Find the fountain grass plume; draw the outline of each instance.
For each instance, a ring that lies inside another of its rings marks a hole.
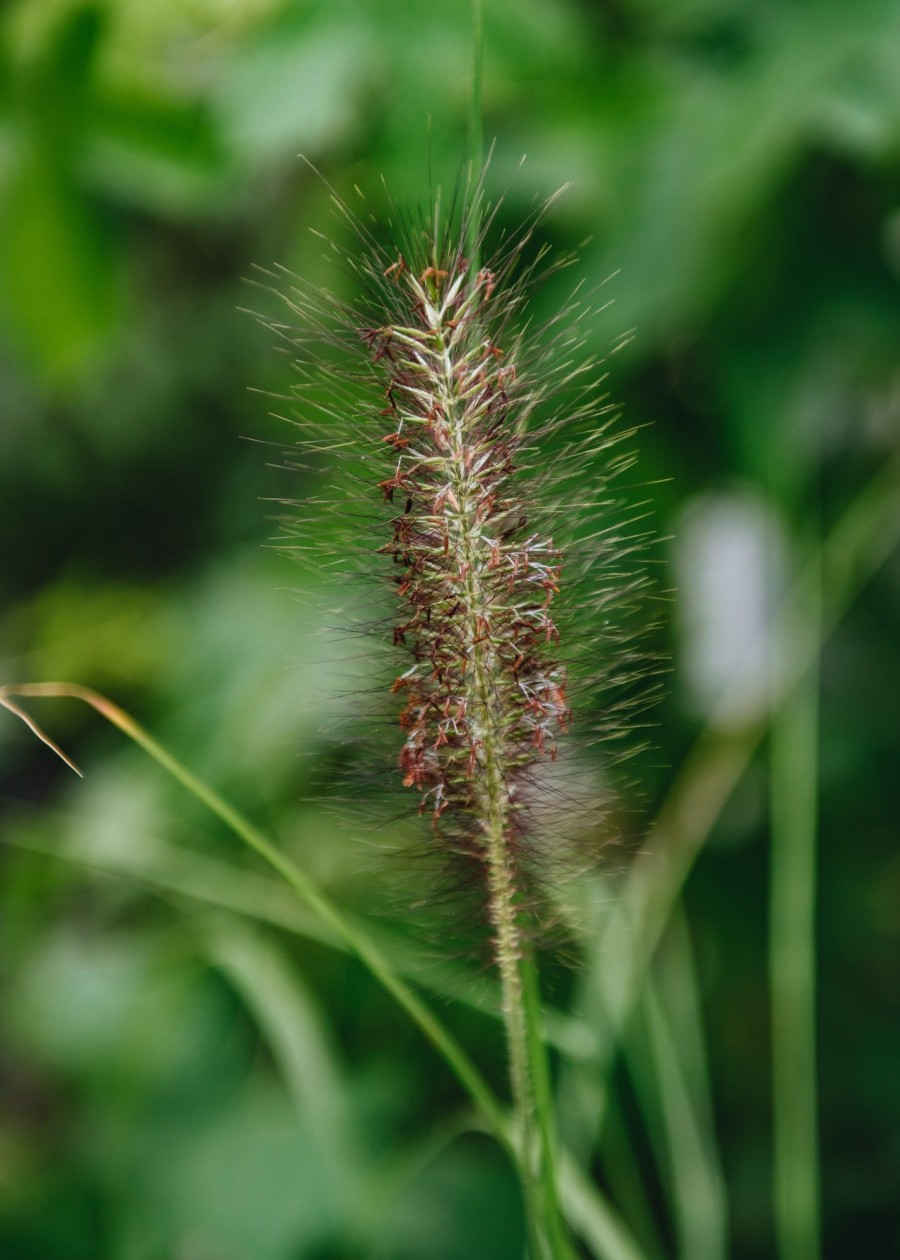
[[[289,462],[316,469],[314,495],[291,506],[281,543],[316,564],[391,588],[377,632],[393,644],[391,692],[401,733],[397,757],[399,777],[430,821],[431,840],[466,883],[483,887],[497,951],[511,938],[499,923],[495,890],[532,920],[545,873],[558,868],[567,832],[584,831],[584,805],[597,806],[597,795],[578,790],[576,747],[599,735],[616,756],[635,709],[646,700],[647,659],[641,643],[646,578],[637,556],[646,546],[647,530],[612,485],[634,462],[604,390],[603,366],[584,352],[584,337],[593,308],[576,292],[558,315],[539,329],[529,323],[528,301],[534,289],[573,260],[555,260],[534,239],[547,202],[521,231],[488,253],[497,207],[484,207],[480,188],[443,209],[439,195],[429,213],[413,219],[394,209],[384,232],[334,199],[335,210],[352,230],[350,248],[329,244],[329,250],[363,295],[351,304],[297,282],[277,284],[293,318],[277,326],[297,357],[293,402],[301,439]],[[343,522],[339,543],[322,518]]]

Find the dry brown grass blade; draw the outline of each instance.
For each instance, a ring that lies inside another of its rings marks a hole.
[[[23,695],[23,690],[18,688],[0,687],[0,705],[22,721],[40,741],[50,749],[72,770],[80,777],[84,777],[82,772],[77,765],[25,710],[8,697],[12,694]]]

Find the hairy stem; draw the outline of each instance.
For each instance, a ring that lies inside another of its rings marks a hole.
[[[496,685],[501,664],[487,630],[493,606],[485,585],[491,548],[482,540],[477,501],[467,458],[468,438],[465,413],[456,396],[453,366],[439,326],[434,327],[434,339],[441,357],[441,400],[448,427],[449,460],[455,497],[459,506],[452,525],[450,548],[459,560],[466,614],[466,654],[468,666],[464,682],[465,700],[477,754],[475,800],[481,829],[488,898],[488,912],[500,981],[521,1182],[534,1258],[570,1256],[557,1204],[553,1150],[555,1137],[549,1088],[540,1088],[547,1078],[546,1053],[540,1027],[539,997],[534,966],[523,932],[515,852],[515,805],[506,776],[507,755],[502,688]]]
[[[819,676],[814,665],[773,720],[771,742],[770,986],[772,1014],[774,1181],[776,1232],[781,1260],[817,1260],[821,1252],[816,1063],[816,958],[815,935]],[[795,609],[782,627],[786,652],[796,651],[796,642],[820,635],[821,574],[817,572],[818,586],[804,610]]]

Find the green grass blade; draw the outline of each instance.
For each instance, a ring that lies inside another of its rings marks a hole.
[[[769,954],[772,1036],[775,1231],[781,1260],[817,1260],[821,1253],[817,1099],[815,974],[816,970],[815,927],[819,683],[817,671],[811,669],[778,713],[772,727],[770,751],[771,836]],[[796,606],[783,626],[783,648],[790,657],[818,632],[822,596],[811,581],[809,596],[802,607]]]
[[[515,1157],[504,1111],[473,1062],[418,995],[404,982],[359,925],[350,921],[336,904],[314,884],[307,874],[213,789],[182,764],[124,711],[89,688],[67,683],[42,683],[0,688],[0,696],[70,698],[87,703],[128,736],[284,879],[298,897],[334,932],[411,1017],[435,1049],[442,1056],[472,1100],[494,1137]]]
[[[715,1136],[710,1082],[702,1036],[702,1018],[690,948],[682,916],[677,917],[678,928],[667,936],[666,946],[644,987],[642,995],[653,1088],[661,1124],[660,1140],[664,1151],[663,1165],[675,1224],[679,1255],[685,1260],[724,1260],[727,1253],[728,1219],[724,1177]],[[632,1075],[641,1093],[640,1073],[633,1069]]]
[[[596,1260],[646,1260],[646,1254],[617,1214],[599,1194],[585,1173],[563,1148],[559,1160],[559,1182],[560,1198],[567,1219]]]

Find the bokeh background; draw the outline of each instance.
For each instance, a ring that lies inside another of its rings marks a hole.
[[[485,0],[484,134],[497,140],[487,182],[511,228],[560,185],[571,184],[540,229],[555,248],[580,247],[580,273],[613,301],[589,332],[596,355],[635,335],[609,362],[611,393],[640,432],[640,482],[662,542],[653,555],[670,687],[628,797],[608,824],[623,840],[589,903],[602,919],[634,873],[686,853],[658,922],[659,949],[616,1039],[603,1033],[604,987],[626,966],[631,935],[593,936],[548,969],[563,1055],[557,1069],[564,1133],[649,1260],[815,1259],[815,1237],[802,1224],[796,1250],[778,1242],[774,1204],[770,960],[790,1006],[792,959],[801,958],[798,1089],[808,1080],[810,1017],[803,1004],[804,892],[814,880],[823,1255],[900,1255],[898,704],[900,413],[900,6],[887,0]],[[427,201],[430,177],[453,180],[465,156],[472,55],[471,13],[460,0],[6,0],[0,21],[0,681],[70,679],[105,691],[272,833],[344,904],[373,917],[401,966],[443,993],[441,1013],[502,1090],[502,1045],[489,1005],[467,1004],[468,982],[417,961],[411,887],[393,894],[394,865],[373,860],[381,843],[322,809],[352,755],[340,729],[353,708],[320,587],[269,546],[278,497],[309,494],[308,479],[278,467],[292,434],[267,395],[287,388],[289,363],[244,309],[267,304],[245,279],[277,261],[315,283],[323,277],[321,233],[342,233],[302,152],[345,197]],[[362,969],[329,947],[232,837],[96,715],[72,703],[40,702],[33,710],[87,771],[83,783],[0,712],[0,1252],[6,1260],[295,1260],[343,1256],[427,1260],[518,1257],[522,1232],[514,1177],[490,1141],[473,1131],[455,1080]],[[770,681],[776,653],[816,668],[796,697]],[[789,1135],[778,1169],[808,1185],[804,1135]],[[550,316],[563,290],[552,284],[534,298],[536,319]],[[774,854],[783,914],[769,912]],[[809,797],[820,809],[812,855]]]

